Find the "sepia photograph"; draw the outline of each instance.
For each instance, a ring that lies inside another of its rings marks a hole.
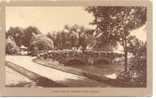
[[[8,87],[41,88],[83,87],[112,88],[147,88],[147,16],[147,7],[143,6],[49,6],[45,7],[25,6],[7,6],[5,9],[5,25],[6,29],[5,38],[6,42],[5,51],[5,86]]]

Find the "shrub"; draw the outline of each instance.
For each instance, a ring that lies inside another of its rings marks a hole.
[[[31,45],[30,46],[30,50],[31,54],[32,54],[36,55],[41,52],[45,52],[49,50],[52,50],[54,47],[53,41],[49,38],[44,35],[39,35],[35,37],[32,41]]]
[[[18,54],[19,50],[19,48],[13,40],[9,39],[7,39],[6,44],[6,54],[12,54],[10,55],[14,54]]]

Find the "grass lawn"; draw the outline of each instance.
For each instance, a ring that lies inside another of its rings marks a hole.
[[[36,62],[43,64],[49,67],[52,67],[58,69],[64,70],[64,71],[73,73],[73,70],[74,72],[75,70],[74,74],[75,72],[77,75],[77,71],[79,75],[80,73],[81,75],[85,72],[98,75],[101,76],[105,76],[114,74],[117,75],[122,71],[123,71],[123,66],[115,64],[99,65],[67,65],[69,66],[61,64],[60,65],[57,61],[53,61],[52,59],[35,59]]]

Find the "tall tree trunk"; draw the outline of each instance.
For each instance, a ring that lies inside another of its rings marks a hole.
[[[128,69],[128,61],[127,54],[127,50],[125,50],[125,71],[129,70]]]
[[[128,58],[127,45],[127,39],[125,35],[125,39],[124,42],[125,40],[124,45],[125,45],[124,50],[125,62],[125,71],[128,71]]]

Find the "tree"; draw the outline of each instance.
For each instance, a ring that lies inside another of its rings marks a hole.
[[[135,62],[131,62],[131,65],[136,69],[139,71],[145,71],[146,69],[146,64],[147,50],[146,48],[147,42],[143,42],[135,37],[136,36],[131,36],[130,40],[129,38],[128,52],[131,53],[132,53],[133,57],[132,56],[132,61],[133,61]]]
[[[78,49],[81,46],[83,50],[85,50],[87,46],[89,40],[88,37],[89,37],[91,32],[93,31],[89,29],[84,28],[86,27],[81,26],[74,24],[76,25],[65,25],[63,30],[55,33],[49,33],[46,35],[54,41],[55,48],[62,49],[72,49],[74,47]]]
[[[96,7],[89,7],[85,9],[90,13],[92,13],[95,18],[95,20],[90,24],[96,25],[96,32],[95,37],[102,37],[103,43],[109,44],[112,45],[116,45],[118,41],[122,46],[123,46],[125,59],[125,71],[129,70],[128,69],[127,59],[128,55],[128,51],[127,44],[128,46],[128,41],[127,41],[130,35],[130,31],[139,27],[146,23],[146,8],[144,7],[106,7],[98,6]]]
[[[132,77],[133,81],[135,81],[135,83],[137,83],[141,86],[146,86],[146,75],[147,77],[146,72],[147,72],[146,69],[147,71],[146,67],[147,69],[146,63],[147,65],[147,51],[146,47],[147,43],[145,42],[141,42],[143,41],[139,40],[134,36],[132,36],[129,40],[130,44],[129,42],[128,48],[128,52],[131,53],[132,53],[133,57],[130,58],[130,63],[129,61],[130,65],[129,63],[130,67],[130,71],[134,73],[133,74],[135,73],[138,77]]]
[[[146,42],[144,42],[140,40],[135,36],[130,36],[128,39],[128,44],[127,49],[128,47],[128,52],[133,54],[135,56],[146,56]]]
[[[41,33],[38,29],[37,27],[30,26],[26,28],[25,29],[20,27],[10,27],[8,31],[6,33],[6,38],[11,37],[13,38],[16,44],[16,45],[20,47],[21,45],[25,45],[24,46],[29,48],[29,46],[31,42],[30,42],[34,35],[41,34]]]
[[[48,34],[46,36],[52,40],[54,44],[54,48],[57,49],[58,48],[57,45],[58,44],[57,37],[57,32],[48,32]]]
[[[8,31],[6,33],[6,39],[10,37],[13,38],[17,46],[21,46],[23,43],[23,41],[22,41],[24,37],[24,29],[20,27],[10,27]]]
[[[14,40],[12,37],[8,37],[10,38],[7,38],[6,43],[6,54],[17,54],[19,51],[19,49]]]
[[[36,27],[30,26],[24,29],[24,35],[22,39],[23,39],[23,43],[22,44],[27,47],[29,48],[29,47],[31,43],[30,41],[33,39],[34,35],[36,35],[41,34],[40,30]]]
[[[36,34],[32,40],[31,39],[30,50],[31,54],[34,55],[40,52],[41,51],[45,51],[52,50],[54,48],[54,44],[52,40],[45,35],[41,34],[37,34],[37,36]]]
[[[68,41],[71,42],[71,46],[74,47],[79,48],[81,44],[80,45],[81,41],[80,43],[81,35],[84,31],[84,27],[83,26],[75,25],[77,24],[70,26],[71,25],[66,25],[64,26],[64,30],[63,31],[68,34],[68,38],[69,36]]]
[[[66,41],[67,43],[66,39],[67,35],[66,37],[66,33],[62,32],[58,32],[56,36],[55,44],[57,47],[57,49],[62,49],[60,50],[65,49],[66,49]]]
[[[94,32],[92,30],[88,29],[83,26],[82,26],[75,24],[76,25],[68,26],[70,25],[65,25],[64,30],[63,31],[68,34],[67,37],[68,37],[68,41],[71,42],[71,46],[74,47],[78,48],[82,47],[82,50],[85,50],[88,44],[89,39],[88,39],[91,33],[92,32]]]

